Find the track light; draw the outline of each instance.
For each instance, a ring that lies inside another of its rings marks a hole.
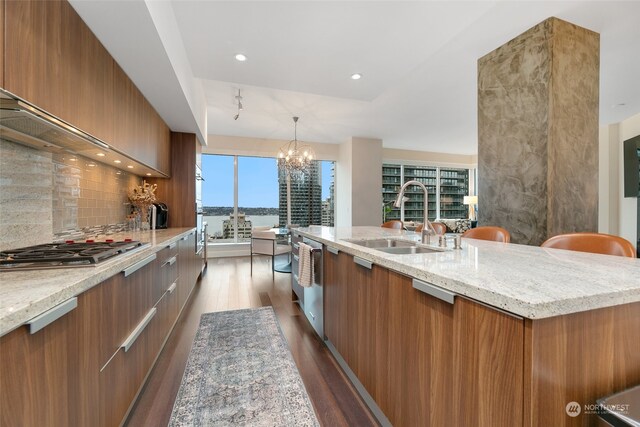
[[[237,120],[239,118],[240,112],[241,111],[243,110],[242,99],[244,98],[242,98],[240,89],[238,89],[238,95],[235,97],[237,101],[237,113],[234,117],[234,120]]]

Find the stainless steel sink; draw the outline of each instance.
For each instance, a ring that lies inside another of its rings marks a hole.
[[[433,249],[420,246],[414,241],[401,240],[397,239],[374,239],[370,240],[350,240],[351,243],[391,254],[417,254],[439,252],[437,249]]]
[[[402,248],[415,247],[417,242],[403,240],[393,239],[373,239],[371,240],[349,240],[349,242],[358,245],[370,248],[378,249],[383,248]]]
[[[442,252],[438,250],[423,247],[415,246],[409,247],[396,247],[378,248],[374,249],[387,253],[392,254],[422,254],[427,253]]]

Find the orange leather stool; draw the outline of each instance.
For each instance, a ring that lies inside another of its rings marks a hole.
[[[558,235],[550,238],[541,244],[541,247],[563,249],[575,251],[604,254],[622,256],[636,258],[636,248],[627,240],[618,236],[598,233],[586,233],[571,233]]]

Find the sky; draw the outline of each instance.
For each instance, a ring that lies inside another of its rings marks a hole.
[[[278,184],[276,158],[244,157],[238,156],[238,203],[240,207],[278,207]],[[210,155],[202,154],[202,169],[204,180],[202,187],[202,200],[203,206],[234,206],[234,156]],[[331,178],[330,167],[332,162],[322,161],[322,200],[327,199]]]

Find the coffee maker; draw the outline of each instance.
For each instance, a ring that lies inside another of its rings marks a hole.
[[[156,212],[155,217],[155,229],[166,229],[168,226],[168,209],[166,203],[154,203],[155,211]]]

